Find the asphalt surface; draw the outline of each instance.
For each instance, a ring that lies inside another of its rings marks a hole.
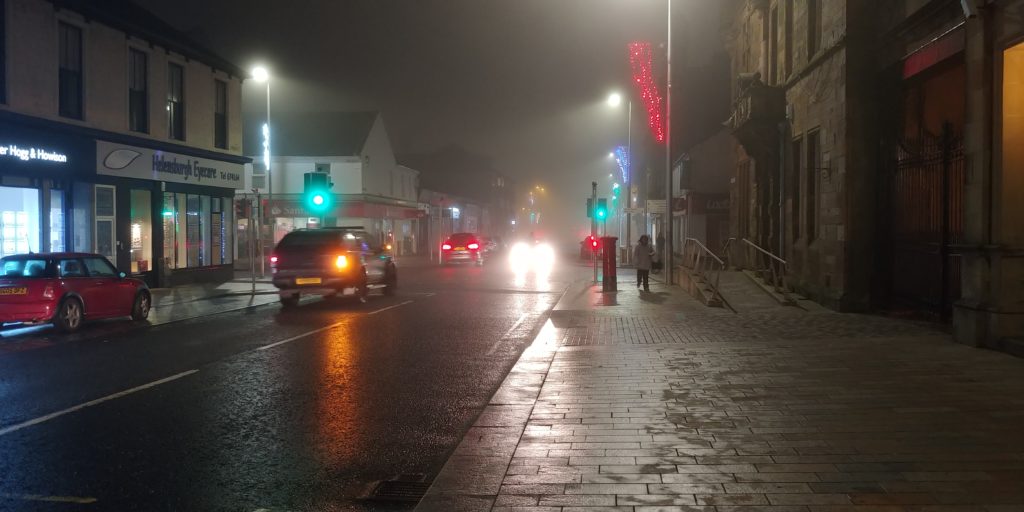
[[[377,481],[396,479],[431,481],[533,336],[573,275],[571,267],[546,278],[514,276],[500,260],[484,267],[402,266],[397,296],[373,296],[365,303],[342,299],[304,301],[299,308],[283,312],[277,303],[150,328],[110,323],[92,325],[72,337],[32,332],[0,342],[18,343],[27,349],[0,353],[0,510],[294,511],[409,510],[414,504],[367,499]]]

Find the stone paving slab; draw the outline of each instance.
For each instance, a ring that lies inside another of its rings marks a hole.
[[[620,291],[614,301],[594,298],[591,290],[567,292],[569,307],[557,308],[522,360],[446,466],[417,510],[569,511],[580,510],[752,512],[1024,512],[1024,359],[959,345],[934,326],[879,317],[804,312],[787,307],[772,314],[736,314],[710,309],[671,289],[654,289],[660,300]]]

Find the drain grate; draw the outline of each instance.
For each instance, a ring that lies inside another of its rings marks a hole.
[[[414,481],[392,480],[386,480],[377,484],[369,495],[369,499],[379,501],[410,502],[417,502],[421,500],[426,493],[430,486],[430,482]]]

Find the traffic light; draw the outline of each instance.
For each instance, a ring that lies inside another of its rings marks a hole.
[[[314,213],[321,214],[330,210],[333,205],[333,197],[330,190],[333,185],[328,174],[316,172],[308,172],[304,174],[304,191],[303,195],[305,208]]]
[[[590,247],[593,251],[597,251],[599,247],[599,242],[597,238],[592,235],[591,234],[588,238],[589,243]]]
[[[596,207],[595,212],[595,217],[599,220],[606,220],[608,213],[607,198],[598,198]]]
[[[587,198],[586,210],[586,214],[587,218],[593,218],[594,216],[594,203],[593,198]]]

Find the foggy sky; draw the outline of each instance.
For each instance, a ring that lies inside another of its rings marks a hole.
[[[264,62],[273,73],[272,109],[294,111],[380,109],[397,154],[426,153],[452,144],[494,159],[495,168],[526,185],[536,183],[549,187],[549,218],[572,216],[562,230],[584,223],[582,198],[589,194],[589,181],[597,179],[605,190],[613,164],[604,157],[614,145],[626,143],[626,106],[615,112],[602,103],[613,89],[634,97],[634,148],[650,140],[642,107],[631,85],[626,46],[631,40],[646,40],[661,46],[666,36],[666,0],[139,0],[141,4],[244,69]],[[702,46],[717,43],[717,19],[710,13],[718,0],[675,0],[677,44],[684,33],[697,42],[674,60],[681,69],[689,59],[699,64]],[[264,110],[262,86],[251,81],[244,85],[245,110]]]

